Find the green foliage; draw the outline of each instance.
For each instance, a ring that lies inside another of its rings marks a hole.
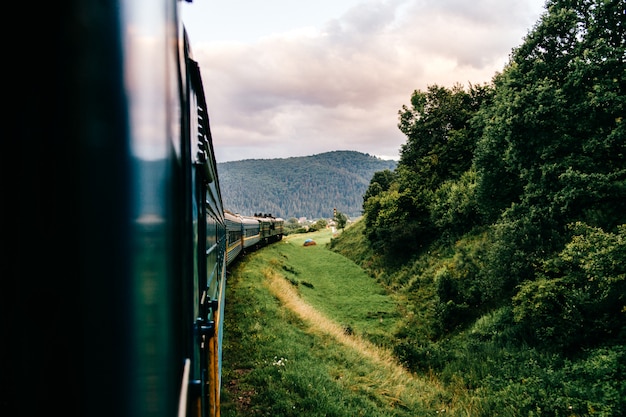
[[[403,106],[400,115],[399,129],[407,135],[407,141],[402,147],[400,160],[394,173],[372,179],[363,204],[363,211],[368,223],[368,237],[373,247],[384,252],[386,256],[398,259],[407,259],[426,246],[439,234],[459,235],[480,223],[478,218],[474,194],[475,174],[471,169],[474,150],[481,131],[483,120],[476,117],[479,109],[491,101],[493,90],[488,86],[470,86],[467,91],[458,84],[451,89],[434,85],[425,92],[415,91],[411,98],[412,107]]]
[[[524,206],[514,205],[503,214],[503,219],[489,229],[491,245],[485,255],[484,263],[480,275],[485,284],[483,297],[488,302],[496,305],[510,302],[510,297],[515,293],[517,285],[525,280],[533,278],[538,264],[552,253],[553,249],[561,245],[564,237],[558,233],[553,223],[555,219],[548,214],[549,210],[540,206],[531,207],[529,211],[524,213]]]
[[[508,111],[496,112],[500,108],[505,108],[512,100],[509,91],[501,87],[494,99],[495,104],[484,109],[478,114],[487,122],[476,148],[474,156],[474,165],[477,172],[476,197],[479,212],[486,222],[491,223],[497,221],[504,209],[518,202],[523,191],[519,174],[516,170],[517,166],[508,164],[508,139],[509,133],[505,131],[506,121],[516,115],[509,115]],[[500,80],[496,76],[496,83]]]
[[[479,210],[490,222],[503,222],[498,227],[504,240],[493,256],[494,262],[492,272],[514,283],[533,277],[533,266],[562,248],[567,223],[582,221],[608,230],[626,221],[626,137],[623,116],[626,112],[626,73],[623,60],[626,53],[625,30],[623,23],[623,1],[589,1],[585,2],[549,1],[549,10],[520,47],[513,52],[511,64],[494,81],[496,92],[492,105],[483,109],[484,133],[476,148],[475,165],[478,175],[476,193]],[[521,267],[523,261],[530,267]]]
[[[327,227],[328,223],[326,219],[320,219],[315,223],[317,226],[319,231]]]
[[[364,213],[366,224],[366,235],[373,249],[392,259],[405,259],[417,251],[432,236],[430,219],[426,215],[423,207],[421,217],[411,216],[411,211],[414,215],[418,209],[408,191],[401,192],[394,186],[393,188],[368,199],[364,206]]]
[[[388,169],[376,172],[375,173],[370,181],[369,186],[363,197],[363,204],[371,197],[377,196],[382,192],[388,190],[394,181],[396,177],[395,172]]]
[[[435,189],[444,181],[457,178],[470,167],[477,137],[472,128],[471,120],[484,102],[488,101],[491,94],[489,86],[478,87],[470,86],[469,91],[457,84],[451,89],[435,85],[429,86],[426,92],[416,90],[411,97],[412,108],[401,107],[399,129],[407,135],[407,142],[402,145],[399,166],[403,166],[416,175],[424,188]]]
[[[439,336],[443,336],[466,326],[477,318],[491,306],[486,300],[484,295],[487,290],[485,286],[485,281],[481,280],[481,273],[484,256],[487,250],[488,242],[486,233],[479,233],[475,235],[468,235],[456,243],[450,256],[440,261],[433,274],[433,281],[438,299],[434,317],[436,321],[435,327]]]
[[[284,234],[287,235],[294,233],[300,233],[304,232],[304,230],[297,219],[293,217],[288,219],[287,219],[284,224]]]
[[[626,225],[619,226],[617,233],[609,233],[597,228],[592,228],[580,222],[572,226],[574,236],[561,252],[554,257],[544,261],[537,280],[524,282],[513,299],[515,319],[531,330],[538,341],[548,347],[559,348],[578,348],[582,346],[593,346],[607,341],[626,337],[626,252]]]
[[[460,236],[468,232],[480,224],[480,220],[478,210],[475,194],[476,180],[476,172],[472,168],[460,175],[460,179],[454,180],[450,180],[443,182],[435,192],[429,207],[429,210],[432,222],[442,236]]]
[[[348,219],[348,218],[345,214],[339,211],[335,211],[333,219],[336,222],[338,229],[344,230],[347,223]]]
[[[318,220],[309,226],[309,231],[312,232],[313,232],[325,229],[328,223],[329,222],[325,219],[320,219]]]
[[[624,375],[626,368],[626,351],[623,346],[609,348],[602,348],[586,352],[576,360],[563,359],[554,354],[543,354],[533,349],[524,349],[517,352],[511,351],[505,356],[499,355],[493,358],[500,368],[499,372],[488,375],[483,388],[491,392],[490,396],[484,398],[481,407],[483,416],[496,415],[510,416],[529,415],[566,416],[619,416],[624,414],[626,403]]]

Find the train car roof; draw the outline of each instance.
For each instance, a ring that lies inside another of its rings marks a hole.
[[[234,221],[236,222],[240,222],[240,216],[236,215],[226,211],[225,213],[224,211],[224,216],[226,220]]]
[[[254,217],[244,216],[240,216],[242,220],[243,223],[248,224],[254,224],[258,225],[260,220]]]
[[[264,220],[261,218],[249,216],[245,216],[238,214],[234,214],[230,212],[225,212],[225,218],[228,220],[240,223],[251,225],[251,224],[258,225],[261,220]]]

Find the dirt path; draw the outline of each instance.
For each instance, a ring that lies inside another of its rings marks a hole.
[[[372,361],[385,370],[385,379],[393,385],[393,390],[395,397],[406,393],[405,390],[419,390],[420,394],[430,393],[434,395],[441,390],[439,383],[431,378],[418,377],[409,372],[397,362],[391,353],[355,335],[347,334],[344,328],[326,317],[314,308],[302,300],[292,285],[287,280],[274,270],[268,268],[264,274],[271,292],[289,309],[310,324],[312,330],[332,337],[342,344],[356,351],[362,356]]]

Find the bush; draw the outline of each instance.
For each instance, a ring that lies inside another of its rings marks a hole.
[[[626,334],[626,236],[626,225],[619,227],[617,233],[608,233],[598,228],[592,228],[581,223],[577,223],[571,226],[574,236],[562,251],[553,258],[543,262],[537,280],[523,283],[513,299],[515,320],[533,330],[537,342],[558,348],[573,348],[596,345],[610,339],[622,337]]]

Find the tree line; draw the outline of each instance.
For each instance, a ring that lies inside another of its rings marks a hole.
[[[584,1],[548,0],[545,13],[511,55],[508,65],[487,84],[446,87],[435,85],[413,92],[410,103],[399,111],[399,128],[407,137],[396,168],[375,172],[363,197],[365,232],[370,247],[391,262],[407,262],[440,241],[454,242],[463,236],[477,236],[469,255],[458,249],[463,261],[437,275],[437,313],[440,320],[440,335],[456,330],[482,314],[505,305],[510,306],[516,326],[528,342],[554,349],[574,350],[606,343],[623,343],[626,339],[626,72],[626,13],[623,0],[592,0]]]

